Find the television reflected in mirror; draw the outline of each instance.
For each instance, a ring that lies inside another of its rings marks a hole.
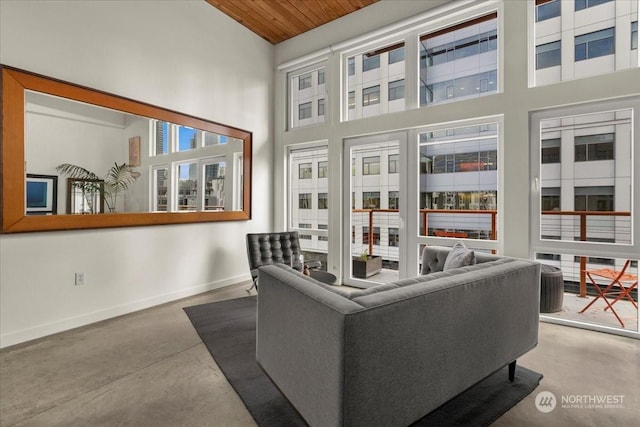
[[[2,131],[2,224],[4,233],[32,231],[150,225],[250,219],[251,133],[246,131],[8,67],[2,66],[3,85],[2,108],[4,117]],[[58,190],[57,180],[63,181]]]

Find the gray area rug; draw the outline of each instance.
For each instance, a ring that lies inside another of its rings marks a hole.
[[[306,426],[305,421],[258,366],[255,359],[256,296],[251,296],[184,308],[186,313],[214,359],[232,386],[241,398],[258,425],[262,427],[288,426]],[[411,426],[488,426],[534,390],[543,376],[518,365],[514,382],[509,382],[506,367],[462,393],[416,422]]]

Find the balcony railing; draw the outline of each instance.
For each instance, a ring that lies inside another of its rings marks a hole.
[[[566,216],[575,217],[578,221],[578,231],[579,229],[578,241],[588,241],[587,231],[588,231],[587,217],[595,217],[601,219],[607,217],[630,217],[632,212],[624,211],[541,211],[541,216]],[[585,272],[587,265],[587,257],[580,255],[580,278],[579,297],[586,297],[586,276]],[[608,223],[609,227],[604,227],[599,230],[595,227],[590,227],[589,231],[603,233],[610,231],[616,231],[620,228],[617,224],[612,226]],[[629,223],[628,229],[628,233],[630,237],[631,228]]]
[[[496,241],[497,235],[497,210],[478,210],[456,209],[419,209],[423,233],[426,233],[428,229],[428,218],[429,214],[466,215],[486,215],[490,217],[490,231],[489,238]],[[363,213],[368,214],[368,253],[373,255],[374,219],[374,214],[391,213],[399,213],[398,209],[375,209],[352,209],[352,213]],[[440,237],[445,237],[466,238],[469,236],[465,233],[447,228],[448,229],[435,230],[434,235]]]
[[[625,211],[541,211],[542,216],[574,217],[577,221],[578,236],[572,237],[571,240],[585,241],[589,240],[587,232],[606,235],[610,238],[612,232],[631,235],[630,218],[628,225],[608,222],[593,223],[588,227],[587,217],[594,217],[598,219],[614,219],[618,217],[631,217],[631,212]],[[490,219],[490,240],[497,240],[497,210],[436,209],[420,209],[420,214],[422,233],[427,234],[429,223],[429,214],[464,215],[488,215]],[[398,209],[374,209],[353,209],[351,213],[361,213],[368,214],[368,253],[373,255],[374,237],[374,215],[386,213],[399,213]],[[586,276],[584,272],[587,266],[587,257],[580,255],[580,282],[579,293],[580,297],[586,297]],[[466,233],[453,229],[434,230],[434,235],[440,237],[467,238]],[[576,234],[571,227],[566,227],[563,223],[556,231],[561,233],[563,228],[569,229],[570,234]],[[554,227],[549,220],[541,228],[549,228]]]

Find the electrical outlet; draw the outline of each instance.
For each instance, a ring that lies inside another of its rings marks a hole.
[[[75,285],[79,286],[80,285],[85,285],[85,281],[86,277],[84,272],[78,272],[76,273],[75,274]]]

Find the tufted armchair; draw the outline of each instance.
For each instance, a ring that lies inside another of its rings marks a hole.
[[[247,291],[258,287],[257,282],[258,268],[262,266],[277,263],[291,264],[292,256],[301,254],[298,232],[253,233],[247,234],[246,239],[247,253],[253,284]]]

